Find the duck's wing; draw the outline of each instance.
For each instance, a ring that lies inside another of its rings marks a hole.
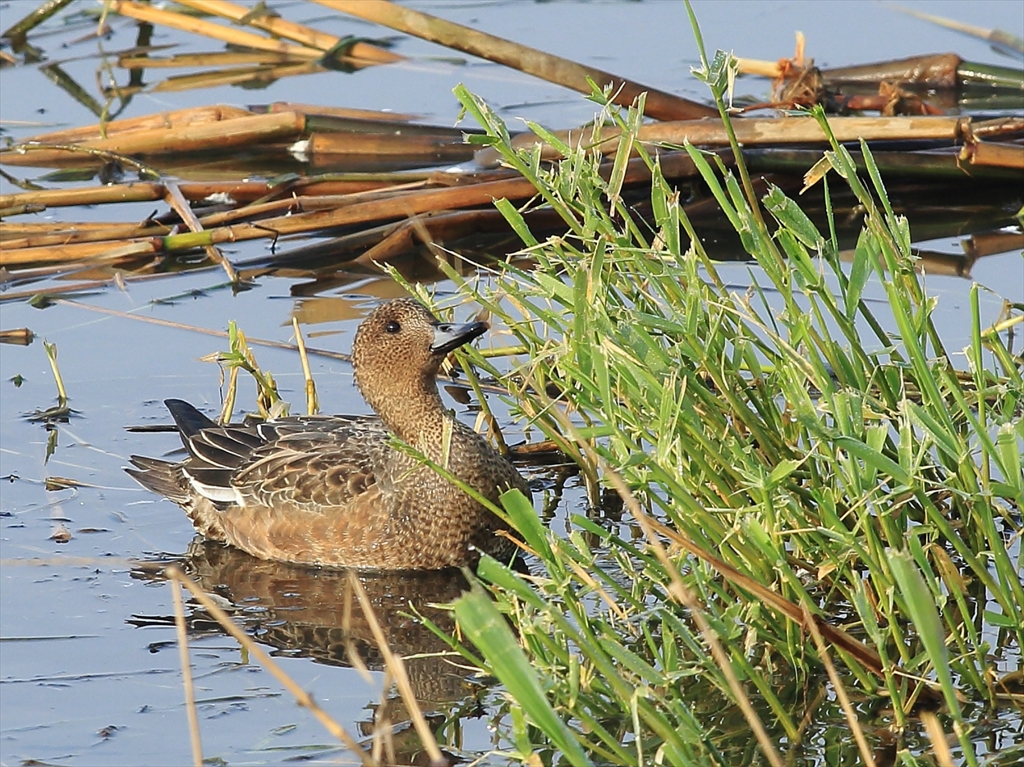
[[[256,427],[266,442],[250,453],[246,464],[232,474],[231,485],[238,498],[238,505],[320,512],[350,507],[357,503],[368,503],[380,493],[382,482],[387,484],[385,468],[392,450],[388,445],[390,434],[377,417],[304,417],[268,422]]]
[[[370,416],[297,416],[249,424],[217,425],[186,403],[174,402],[171,410],[190,458],[179,466],[182,475],[195,492],[218,504],[271,507],[280,506],[314,508],[324,505],[342,506],[373,487],[389,434],[378,418]]]

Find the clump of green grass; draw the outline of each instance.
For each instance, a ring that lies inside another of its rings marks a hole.
[[[935,304],[915,272],[907,220],[894,214],[866,145],[867,179],[861,180],[847,151],[834,142],[822,158],[831,175],[847,183],[866,211],[854,262],[843,269],[834,232],[824,236],[777,187],[758,200],[739,156],[736,175],[711,155],[685,148],[755,263],[746,293],[729,290],[700,246],[679,199],[635,137],[643,102],[624,115],[606,105],[604,116],[624,128],[616,166],[602,179],[595,153],[555,142],[564,158],[556,168],[542,168],[537,155],[514,151],[502,122],[479,100],[460,88],[456,94],[509,164],[534,181],[540,202],[560,211],[569,233],[540,243],[508,202],[497,203],[537,264],[530,272],[512,267],[464,288],[508,325],[527,352],[512,372],[520,412],[578,461],[594,497],[603,484],[621,493],[646,538],[629,539],[583,515],[574,515],[566,539],[545,531],[519,499],[505,504],[537,561],[529,577],[486,559],[478,572],[510,624],[461,615],[466,657],[500,678],[510,693],[500,722],[517,758],[580,764],[579,748],[597,763],[698,765],[799,761],[815,710],[833,697],[856,745],[838,742],[872,765],[882,726],[902,764],[931,763],[925,731],[937,758],[976,765],[978,711],[1006,712],[1016,704],[998,663],[1019,662],[1024,629],[1021,537],[1024,500],[1024,378],[1007,338],[1020,313],[998,327],[984,327],[975,286],[971,306],[972,340],[960,371],[931,320]],[[620,197],[616,170],[631,151],[646,158],[652,170],[653,226],[635,219]],[[723,53],[696,72],[710,87],[723,114],[729,59]],[[861,297],[873,274],[885,290],[888,311],[878,316]],[[729,728],[729,711],[742,712],[744,726]],[[501,373],[478,354],[477,365]]]

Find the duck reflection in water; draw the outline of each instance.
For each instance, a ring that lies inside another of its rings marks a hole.
[[[439,606],[456,600],[468,586],[460,570],[408,572],[366,572],[320,569],[257,559],[233,547],[196,537],[183,560],[176,563],[206,591],[229,603],[228,610],[256,641],[274,648],[273,656],[308,657],[319,663],[348,667],[361,665],[372,671],[385,671],[384,659],[374,639],[365,614],[348,578],[357,575],[392,652],[402,657],[415,696],[422,711],[439,727],[445,719],[455,719],[477,711],[476,695],[482,688],[445,642],[413,615],[417,613],[451,635],[455,629],[452,612]],[[406,708],[398,693],[389,693],[380,706],[374,706],[371,720],[358,724],[365,737],[382,729],[396,751],[398,764],[416,764],[426,757],[411,725]],[[223,629],[196,605],[186,617],[191,634],[223,634]],[[162,573],[169,561],[139,564],[132,576],[154,582],[164,580]],[[174,625],[174,616],[133,616],[129,622],[141,627]],[[155,652],[163,643],[150,645]]]

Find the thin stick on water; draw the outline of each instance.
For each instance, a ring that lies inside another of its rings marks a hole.
[[[229,634],[242,645],[246,652],[277,679],[295,698],[298,704],[308,709],[327,731],[339,740],[354,754],[359,758],[364,767],[376,767],[374,760],[348,732],[318,705],[308,693],[304,690],[265,652],[190,578],[179,567],[171,566],[165,570],[167,577],[184,585],[213,619]]]
[[[199,726],[194,693],[183,604],[179,584],[172,579],[171,584],[174,605],[175,623],[182,673],[182,680],[184,688],[186,709],[189,727],[191,747],[194,767],[203,767],[203,758]]]
[[[373,610],[371,602],[358,578],[354,573],[350,573],[350,580],[353,589],[359,600],[364,616],[388,668],[394,678],[396,687],[406,705],[416,731],[433,765],[444,765],[448,764],[438,745],[437,741],[424,716],[410,684],[402,658],[391,651],[386,638]]]
[[[876,763],[872,751],[841,679],[829,654],[828,647],[820,631],[805,603],[803,607],[805,615],[805,624],[809,630],[837,697],[839,703],[845,715],[863,760],[866,767],[875,767]]]
[[[69,299],[56,299],[54,303],[75,307],[135,321],[145,322],[166,327],[194,332],[221,338],[228,338],[228,333],[224,331],[171,321],[156,317],[111,309],[104,307],[96,306]],[[249,344],[294,351],[297,347],[287,343],[247,336],[246,340]],[[347,362],[351,360],[350,355],[328,350],[309,348],[307,352]]]
[[[191,232],[203,232],[204,228],[195,215],[190,206],[176,183],[171,181],[165,181],[166,202],[177,212]],[[224,256],[216,245],[208,244],[203,246],[208,256],[222,267],[230,281],[234,284],[239,282],[238,275],[229,259]]]

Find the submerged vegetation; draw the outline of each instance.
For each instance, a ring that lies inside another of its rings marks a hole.
[[[734,175],[713,155],[685,148],[757,265],[744,294],[729,289],[693,234],[678,197],[636,138],[642,108],[605,111],[622,128],[617,158],[638,152],[652,168],[655,229],[646,228],[621,201],[615,171],[602,178],[598,154],[536,130],[564,155],[558,167],[545,169],[530,152],[514,150],[504,126],[482,102],[461,90],[460,101],[487,130],[486,143],[535,184],[543,203],[559,211],[570,234],[538,242],[511,203],[497,203],[537,263],[533,270],[511,267],[463,287],[507,324],[525,353],[509,379],[521,414],[577,461],[592,490],[592,514],[574,515],[566,538],[542,528],[521,498],[509,497],[506,505],[535,560],[529,576],[486,560],[478,572],[510,624],[456,607],[468,645],[458,645],[466,657],[503,681],[509,692],[502,721],[517,758],[581,764],[581,748],[594,763],[691,765],[800,762],[803,753],[825,750],[833,763],[893,764],[977,764],[993,747],[982,711],[998,717],[1024,705],[1019,673],[1024,621],[1021,532],[1024,501],[1024,366],[1010,344],[1024,307],[1008,303],[999,323],[983,324],[974,286],[971,342],[960,366],[932,324],[935,302],[914,267],[907,219],[894,214],[866,144],[866,178],[838,142],[824,156],[819,184],[846,183],[864,208],[863,227],[852,264],[843,266],[833,231],[821,233],[777,187],[757,200],[741,161]],[[600,487],[612,488],[636,518],[646,540],[635,540],[601,502]],[[729,57],[721,54],[699,71],[724,113]],[[1019,764],[1020,747],[988,755],[987,764]],[[864,299],[870,285],[885,290],[885,313]],[[840,708],[850,729],[821,725]],[[510,659],[509,630],[522,648],[522,662]],[[478,612],[490,606],[473,595]]]

